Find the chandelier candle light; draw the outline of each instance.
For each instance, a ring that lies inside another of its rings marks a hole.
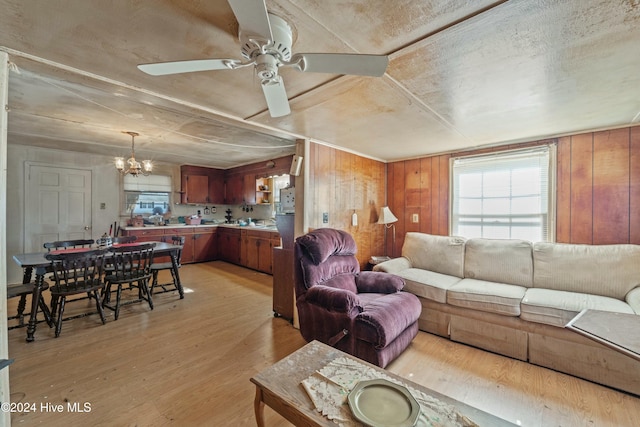
[[[397,217],[392,213],[388,206],[385,206],[381,208],[378,222],[377,223],[385,226],[385,237],[387,228],[392,228],[392,257],[394,256],[395,246],[395,225],[394,223],[398,221]]]
[[[146,176],[150,174],[152,171],[153,166],[151,160],[143,160],[142,164],[135,159],[134,141],[136,136],[139,136],[139,134],[135,132],[130,131],[122,132],[128,134],[132,137],[131,152],[131,157],[127,160],[128,168],[129,169],[125,169],[125,159],[122,157],[115,157],[115,165],[116,169],[124,175],[130,174],[136,177],[141,173]]]

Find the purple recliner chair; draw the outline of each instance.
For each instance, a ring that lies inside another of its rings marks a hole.
[[[418,332],[417,320],[421,312],[421,304],[415,295],[401,291],[404,285],[404,279],[391,274],[379,272],[361,272],[355,254],[357,250],[355,242],[351,235],[341,230],[321,228],[295,239],[295,292],[301,333],[306,341],[317,340],[383,368],[406,349]]]

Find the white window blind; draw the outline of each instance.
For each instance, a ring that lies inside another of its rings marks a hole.
[[[171,193],[172,189],[172,183],[171,176],[163,175],[150,175],[148,176],[140,175],[136,177],[131,175],[124,175],[124,190],[127,191],[150,192],[160,192]]]
[[[466,237],[505,238],[522,239],[532,241],[551,241],[555,238],[551,226],[553,218],[553,181],[550,177],[550,171],[555,151],[555,145],[546,145],[528,149],[453,159],[452,169],[452,203],[451,216],[452,234]]]

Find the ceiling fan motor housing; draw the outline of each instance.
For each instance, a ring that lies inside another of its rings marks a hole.
[[[241,50],[242,56],[247,59],[252,60],[265,53],[273,55],[280,61],[289,62],[292,54],[293,34],[291,26],[283,19],[274,14],[268,13],[273,40],[261,46],[255,43],[260,41],[255,38],[250,34],[245,34],[240,28],[239,37],[242,45]]]

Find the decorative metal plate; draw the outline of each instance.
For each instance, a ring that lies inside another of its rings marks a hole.
[[[420,414],[420,407],[418,403],[406,388],[383,379],[359,381],[348,395],[349,406],[355,418],[359,421],[371,427],[411,427],[415,425]]]

